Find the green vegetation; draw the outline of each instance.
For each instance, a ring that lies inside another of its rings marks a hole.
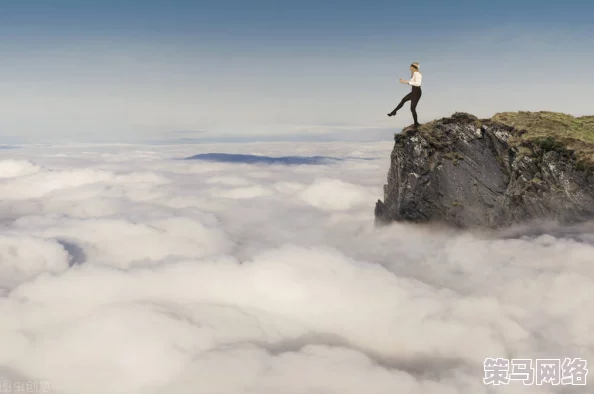
[[[504,112],[495,114],[491,119],[479,119],[472,114],[457,112],[448,118],[436,119],[421,125],[416,131],[421,136],[433,147],[439,149],[445,148],[450,144],[442,126],[453,123],[470,124],[478,128],[493,122],[500,123],[514,128],[508,141],[511,147],[517,150],[519,159],[528,156],[534,156],[535,151],[555,151],[563,155],[575,157],[577,168],[583,170],[594,169],[594,116],[575,117],[562,113],[546,111],[532,112],[521,111],[517,112]],[[457,164],[461,157],[449,153],[444,156]],[[413,127],[406,127],[398,138],[403,139],[408,132],[415,133]],[[497,160],[501,163],[501,159],[497,156]]]
[[[594,116],[574,117],[567,114],[546,111],[534,112],[527,112],[521,111],[499,113],[493,116],[492,120],[515,128],[519,132],[511,137],[509,141],[510,145],[518,147],[522,155],[528,154],[526,146],[533,145],[538,146],[545,151],[553,150],[562,153],[574,153],[578,163],[587,167],[594,166]]]
[[[524,146],[520,146],[518,149],[518,156],[517,156],[519,160],[526,156],[531,156],[535,153],[529,148]]]
[[[448,145],[444,143],[445,136],[443,132],[435,127],[438,121],[435,120],[421,125],[417,129],[420,135],[432,146],[438,148],[442,148]],[[413,130],[412,128],[410,129],[404,129],[407,130]]]
[[[594,127],[594,116],[582,116],[584,117],[579,117],[578,120],[579,120],[583,123],[590,126],[590,127]]]
[[[456,112],[449,118],[436,119],[420,125],[417,130],[420,135],[432,146],[436,148],[441,149],[448,145],[446,136],[440,125],[450,123],[462,122],[466,124],[472,124],[477,128],[481,128],[484,122],[475,116],[467,113],[460,112]],[[406,132],[410,130],[415,130],[411,127],[406,127],[402,132]],[[457,160],[462,158],[461,156],[457,159],[448,157],[457,164]]]
[[[456,152],[449,152],[445,154],[444,157],[452,161],[454,165],[458,165],[458,161],[460,160],[464,160],[464,158],[460,153]]]

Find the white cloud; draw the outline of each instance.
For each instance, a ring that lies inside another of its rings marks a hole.
[[[69,261],[68,254],[60,244],[54,241],[20,235],[21,236],[14,236],[0,235],[0,287],[13,285],[32,278],[36,275],[43,272],[58,272],[67,268]]]
[[[22,160],[2,160],[0,163],[0,178],[8,178],[27,175],[37,172],[40,169],[32,163]]]
[[[373,206],[381,194],[389,163],[390,144],[290,144],[258,145],[258,153],[273,156],[296,154],[378,158],[374,160],[348,160],[325,166],[271,166],[171,160],[199,153],[227,151],[254,154],[250,145],[190,146],[145,149],[141,147],[72,147],[14,150],[0,164],[0,284],[5,290],[0,295],[0,378],[50,381],[55,393],[223,393],[228,394],[329,393],[563,393],[564,386],[524,386],[520,381],[493,391],[482,384],[485,357],[534,358],[579,357],[594,361],[594,319],[589,312],[589,296],[594,289],[594,242],[592,224],[571,229],[547,228],[547,235],[529,234],[536,229],[518,229],[521,235],[455,232],[436,227],[400,224],[382,228],[373,227]]]
[[[373,201],[375,196],[363,186],[354,185],[337,179],[315,179],[312,184],[307,187],[300,195],[303,200],[311,205],[325,210],[338,211],[348,210],[357,205],[369,205],[369,201]]]

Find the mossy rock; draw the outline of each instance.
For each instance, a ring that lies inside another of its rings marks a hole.
[[[497,113],[490,120],[515,128],[516,132],[508,142],[515,147],[534,145],[545,152],[556,151],[563,154],[574,155],[577,161],[585,168],[594,167],[594,116],[575,117],[567,114],[547,111],[532,112],[521,111]]]
[[[458,165],[459,161],[460,160],[464,160],[464,158],[460,153],[456,152],[449,152],[445,154],[444,155],[443,157],[453,162],[454,165]]]

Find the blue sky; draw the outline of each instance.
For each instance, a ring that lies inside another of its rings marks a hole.
[[[331,139],[384,138],[413,121],[407,107],[394,118],[385,116],[410,89],[397,80],[409,77],[408,64],[419,61],[424,76],[423,95],[418,108],[421,123],[462,110],[485,118],[499,111],[552,110],[581,115],[594,113],[594,57],[592,49],[594,28],[589,26],[594,6],[581,1],[550,2],[544,1],[408,1],[185,1],[117,1],[3,0],[0,4],[0,46],[3,56],[0,66],[0,143],[76,140],[142,140],[178,138],[182,130],[184,138],[229,139]]]

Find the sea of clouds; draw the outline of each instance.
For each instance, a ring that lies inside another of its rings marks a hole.
[[[53,393],[76,394],[160,393],[165,394],[322,394],[587,393],[591,386],[524,386],[520,381],[497,387],[483,385],[485,358],[582,358],[594,363],[594,317],[590,300],[594,293],[594,225],[587,224],[573,228],[523,228],[497,233],[456,231],[402,223],[376,229],[373,222],[374,204],[383,194],[392,142],[375,143],[288,143],[152,146],[109,145],[27,147],[2,151],[0,162],[0,375],[6,381],[49,381]],[[271,156],[327,156],[341,159],[323,164],[297,165],[181,160],[202,153],[230,153]]]

